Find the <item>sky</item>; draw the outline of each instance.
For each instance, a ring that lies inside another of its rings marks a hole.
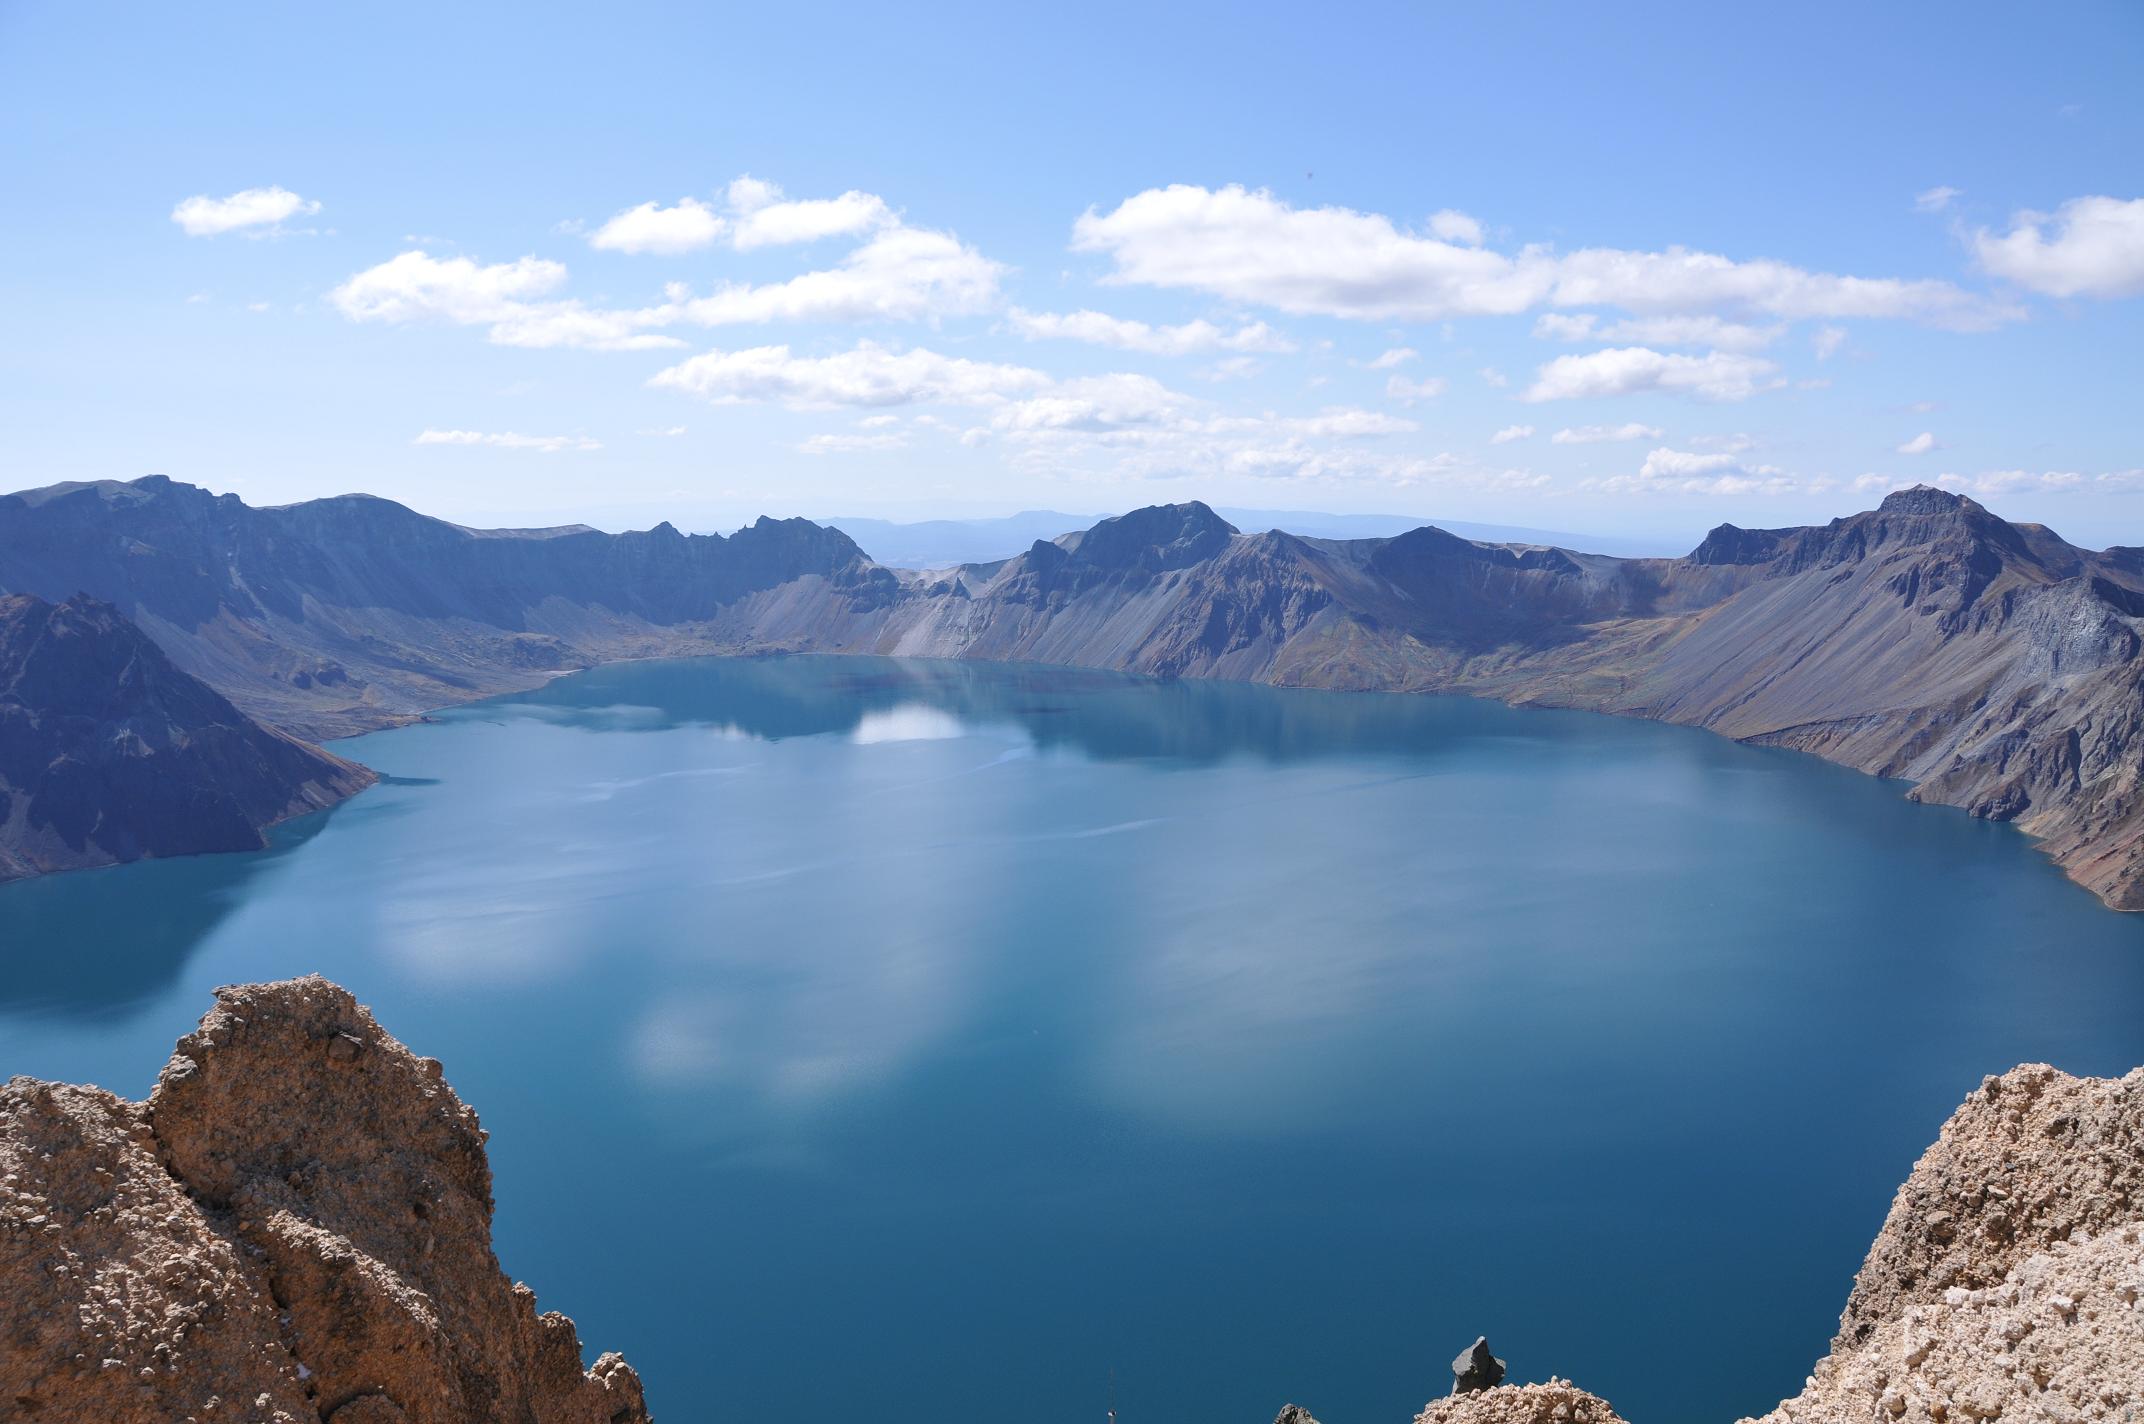
[[[1439,517],[1653,538],[1818,521],[1869,507],[1890,487],[1939,482],[2090,545],[2144,541],[2144,5],[1445,5],[220,5],[143,7],[0,1],[0,488],[161,473],[266,505],[361,490],[469,524],[730,527],[757,515],[965,517],[1041,507],[1090,514],[1167,501]]]

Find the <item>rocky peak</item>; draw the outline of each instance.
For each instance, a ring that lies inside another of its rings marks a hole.
[[[1969,511],[1986,512],[1977,503],[1962,495],[1924,484],[1919,484],[1891,492],[1880,503],[1878,513],[1927,516]]]
[[[1153,572],[1182,568],[1212,558],[1225,550],[1238,531],[1202,501],[1150,506],[1102,521],[1087,530],[1063,537],[1058,543],[1084,563],[1104,569]]]
[[[22,1418],[137,1424],[222,1416],[216,1401],[244,1402],[246,1418],[285,1424],[648,1424],[639,1378],[619,1355],[606,1355],[585,1372],[572,1321],[536,1311],[532,1292],[502,1276],[491,1248],[490,1172],[476,1115],[448,1087],[439,1063],[412,1055],[342,989],[317,977],[218,990],[217,1005],[178,1046],[147,1105],[133,1106],[101,1091],[14,1079],[0,1099],[0,1397]]]
[[[1688,557],[1690,564],[1714,566],[1759,564],[1769,561],[1778,551],[1781,539],[1780,531],[1745,529],[1730,523],[1724,523],[1711,530]]]

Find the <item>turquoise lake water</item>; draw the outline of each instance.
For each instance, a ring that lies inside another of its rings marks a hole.
[[[56,877],[0,889],[0,1069],[142,1093],[217,984],[319,971],[347,984],[415,1051],[436,1056],[492,1132],[501,1259],[599,1348],[629,1354],[662,1420],[1101,1421],[1112,1388],[1122,1424],[1260,1424],[1293,1399],[1332,1424],[1400,1424],[1449,1385],[1449,1359],[1482,1331],[1520,1379],[1570,1376],[1646,1424],[1725,1424],[1800,1388],[1900,1178],[1981,1075],[2032,1059],[2102,1074],[2144,1063],[2144,921],[2103,910],[2010,830],[1902,800],[1900,786],[1679,728],[1460,700],[1301,692],[989,665],[794,658],[621,664],[337,746],[391,778],[339,810],[281,829],[271,850]]]

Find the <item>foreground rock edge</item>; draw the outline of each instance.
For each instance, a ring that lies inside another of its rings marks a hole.
[[[615,1353],[584,1371],[579,1336],[567,1316],[537,1312],[534,1293],[503,1275],[491,1246],[491,1176],[478,1117],[447,1086],[438,1062],[411,1054],[341,987],[317,977],[224,988],[198,1030],[181,1039],[147,1103],[130,1103],[102,1090],[16,1078],[0,1090],[0,1415],[31,1421],[259,1421],[263,1424],[462,1424],[508,1419],[536,1424],[645,1424],[650,1419],[638,1375]]]
[[[1857,1277],[1830,1354],[1816,1364],[1800,1393],[1746,1424],[1964,1424],[1981,1419],[2052,1424],[2130,1424],[2144,1399],[2144,1067],[2117,1079],[2078,1077],[2030,1063],[1986,1080],[1950,1118],[1900,1188]],[[1607,1401],[1553,1377],[1543,1384],[1507,1384],[1430,1401],[1415,1424],[1623,1424]]]

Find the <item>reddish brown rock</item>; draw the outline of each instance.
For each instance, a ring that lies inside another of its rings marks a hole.
[[[279,1424],[644,1424],[649,1418],[637,1375],[615,1354],[585,1371],[572,1321],[536,1310],[534,1292],[508,1281],[491,1250],[491,1180],[478,1119],[446,1086],[435,1061],[414,1057],[341,988],[315,978],[219,990],[217,1007],[179,1045],[146,1106],[131,1105],[98,1090],[14,1080],[0,1101],[0,1411],[26,1420],[193,1421],[256,1420]]]

